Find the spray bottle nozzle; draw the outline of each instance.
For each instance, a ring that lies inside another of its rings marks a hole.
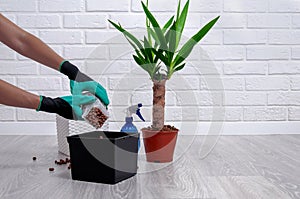
[[[133,115],[131,114],[135,114],[143,121],[145,121],[143,117],[140,112],[140,108],[142,107],[142,103],[139,103],[139,104],[131,106],[127,109],[127,117],[131,117]]]

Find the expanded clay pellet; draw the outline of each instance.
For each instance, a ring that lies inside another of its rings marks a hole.
[[[66,157],[64,161],[64,159],[56,160],[54,162],[55,164],[60,165],[65,165],[69,163],[68,167],[67,167],[69,171],[71,168],[71,159],[67,158]],[[54,168],[50,167],[52,168],[49,168],[49,171],[54,171]]]
[[[62,159],[58,160],[60,161],[56,160],[54,162],[55,164],[60,165],[66,164],[71,162],[72,161],[68,158],[64,159],[66,160]]]
[[[103,114],[101,110],[99,108],[95,107],[93,107],[90,111],[85,118],[89,123],[97,129],[102,127],[105,122],[108,118],[105,114]]]

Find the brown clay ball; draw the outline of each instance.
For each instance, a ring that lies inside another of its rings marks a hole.
[[[90,124],[96,128],[97,128],[97,129],[102,127],[104,123],[108,118],[106,115],[104,115],[100,109],[96,107],[93,107],[90,111],[86,117],[86,118]]]

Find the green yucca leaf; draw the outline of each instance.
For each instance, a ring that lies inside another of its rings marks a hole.
[[[167,66],[168,65],[168,61],[167,56],[166,58],[163,54],[164,51],[161,49],[158,50],[158,51],[154,49],[152,49],[152,50],[156,56],[158,58]]]
[[[152,68],[152,78],[158,71],[159,73],[160,66],[153,65]]]
[[[143,47],[142,45],[137,38],[123,28],[122,29],[121,25],[117,25],[117,24],[110,20],[108,20],[115,28],[121,32],[126,36],[140,49],[144,48]]]
[[[165,39],[166,37],[167,45],[170,41],[170,35],[171,29],[169,29],[165,34]]]
[[[170,79],[174,72],[178,71],[184,68],[185,64],[185,63],[178,66],[173,69],[169,69],[167,72],[167,76],[169,80]]]
[[[161,67],[162,66],[159,66],[155,67],[155,69],[154,74],[158,72],[159,72],[159,71]]]
[[[151,48],[152,48],[150,45],[150,44],[147,39],[148,38],[144,37],[144,46],[145,52],[148,58],[150,63],[153,63],[153,57]]]
[[[133,57],[136,63],[140,66],[146,71],[149,73],[150,73],[150,71],[147,67],[146,68],[147,64],[143,58],[136,55],[133,55]]]
[[[155,56],[154,63],[157,63],[159,60],[160,59],[161,61],[160,57],[163,57],[163,53],[164,51],[162,49],[158,49],[158,50],[159,51],[155,52],[157,50],[153,49],[152,48],[153,53],[157,56]],[[159,54],[161,56],[158,56],[155,54]],[[165,58],[161,58],[163,59]]]
[[[161,47],[164,49],[167,49],[167,45],[166,40],[162,31],[157,21],[150,11],[148,9],[146,5],[142,2],[143,9],[146,15],[153,27],[155,32],[161,43]]]
[[[179,15],[178,19],[176,21],[176,50],[178,46],[181,38],[182,34],[185,24],[188,12],[189,6],[189,0],[188,0],[185,5],[180,15],[179,14],[180,10],[176,11],[178,12],[177,15]]]
[[[135,51],[139,57],[143,57],[144,60],[145,58],[146,60],[147,56],[144,49],[138,49],[133,42],[130,41],[126,35],[125,37],[130,44],[135,50]],[[143,56],[141,54],[142,52]]]
[[[181,0],[179,0],[177,10],[176,16],[176,20],[177,22],[180,14]]]
[[[172,62],[174,54],[176,50],[176,36],[177,32],[176,31],[176,23],[173,23],[173,24],[170,29],[169,35],[169,39],[168,39],[169,41],[168,62],[169,67],[171,62]]]
[[[136,63],[150,75],[151,79],[161,80],[161,79],[167,77],[162,72],[166,73],[168,79],[170,79],[174,72],[181,70],[185,67],[184,61],[190,54],[197,43],[205,36],[218,20],[220,16],[217,17],[209,22],[183,45],[178,52],[178,48],[186,22],[190,0],[187,0],[182,10],[181,9],[181,0],[179,0],[176,15],[172,16],[164,25],[162,29],[156,19],[148,8],[148,0],[147,1],[146,5],[141,1],[142,5],[145,15],[146,13],[146,21],[147,35],[141,40],[139,40],[120,25],[108,20],[114,27],[122,33],[134,49],[136,53],[133,57]],[[160,64],[163,63],[167,68],[167,70],[162,70]]]
[[[146,23],[148,38],[148,40],[151,46],[152,46],[152,42],[150,30],[150,23],[148,18],[146,16]],[[146,2],[146,3],[147,8],[149,4],[148,0]]]
[[[185,63],[181,65],[174,68],[174,71],[178,71],[184,68],[185,64]]]
[[[135,55],[133,55],[133,57],[136,63],[144,70],[149,74],[151,78],[153,77],[152,70],[149,66],[149,64],[145,62],[146,61],[142,58]]]
[[[116,29],[123,33],[125,37],[130,44],[135,50],[137,54],[139,54],[139,50],[144,56],[144,59],[147,59],[147,56],[145,50],[144,50],[142,45],[136,37],[135,37],[130,33],[123,28],[122,29],[121,25],[118,25],[110,20],[108,20]]]
[[[135,55],[133,55],[133,57],[137,64],[140,65],[140,66],[145,64],[144,60],[141,58]]]
[[[164,34],[168,28],[172,25],[174,18],[174,16],[172,16],[166,23],[164,26],[162,31],[163,31]]]
[[[151,35],[154,39],[155,41],[154,46],[155,50],[160,44],[161,43],[157,35],[153,29],[151,28],[150,27],[149,31]],[[174,19],[174,16],[172,16],[166,23],[163,28],[162,31],[164,35],[166,31],[170,26],[170,24],[171,26]],[[168,40],[166,37],[166,41],[168,42]],[[149,43],[151,44],[150,41]]]
[[[149,30],[150,34],[155,41],[154,46],[155,50],[160,44],[160,41],[156,34],[152,28],[149,28]]]
[[[150,26],[148,27],[147,25],[147,28],[148,40],[151,46],[152,46],[152,40],[151,33],[150,30],[151,32],[151,27]]]
[[[176,66],[183,62],[189,55],[194,47],[208,32],[214,25],[216,23],[220,16],[218,16],[207,24],[190,39],[187,41],[179,51],[177,55],[174,60],[174,64],[172,65]]]

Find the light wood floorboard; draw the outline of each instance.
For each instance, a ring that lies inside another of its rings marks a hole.
[[[70,171],[64,166],[55,166],[54,159],[66,158],[57,152],[56,136],[0,136],[0,198],[17,199],[39,199],[58,198],[71,199],[100,198],[133,199],[137,198],[146,199],[177,199],[181,198],[190,199],[214,198],[227,199],[242,199],[246,198],[279,199],[300,198],[300,135],[272,135],[270,136],[221,136],[213,150],[204,159],[200,156],[204,140],[204,136],[179,136],[173,164],[163,164],[147,163],[143,155],[139,155],[139,173],[134,177],[115,185],[108,185],[76,181],[71,180]],[[48,167],[55,167],[55,172],[49,172]],[[33,155],[37,157],[37,161],[32,160]],[[143,172],[149,170],[152,172]]]

